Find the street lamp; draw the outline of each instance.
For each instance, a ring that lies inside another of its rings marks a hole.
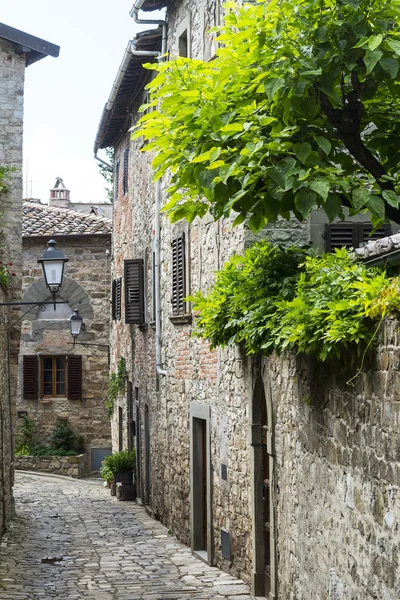
[[[47,248],[43,253],[42,258],[38,259],[38,263],[41,263],[46,284],[48,287],[53,297],[54,305],[54,309],[56,309],[55,302],[55,297],[62,283],[65,263],[70,259],[65,258],[63,251],[56,249],[57,242],[53,239],[47,243]]]
[[[108,344],[102,344],[79,342],[76,341],[78,336],[80,335],[81,331],[85,331],[85,325],[82,317],[79,313],[77,309],[75,309],[73,314],[69,317],[70,327],[70,332],[73,338],[73,346],[77,345],[76,344],[84,346],[90,346],[107,348],[108,359],[108,363],[110,366],[110,348]]]
[[[65,263],[70,259],[65,258],[63,251],[55,248],[56,244],[56,240],[50,240],[47,244],[48,248],[43,253],[42,258],[38,259],[38,263],[42,263],[43,272],[46,284],[52,295],[53,299],[51,302],[45,301],[33,301],[35,302],[20,301],[0,302],[0,306],[28,306],[32,307],[10,326],[13,326],[25,317],[35,307],[40,307],[43,311],[45,305],[53,304],[56,311],[56,304],[68,304],[67,301],[56,301],[56,295],[62,284]],[[4,321],[4,317],[0,317],[0,322]]]
[[[83,323],[83,319],[81,315],[79,315],[79,313],[77,309],[75,309],[73,314],[71,315],[69,319],[70,325],[70,331],[75,343],[76,339],[79,335],[81,331]]]

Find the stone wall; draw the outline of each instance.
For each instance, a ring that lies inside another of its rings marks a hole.
[[[111,445],[110,424],[106,413],[105,402],[109,371],[108,356],[110,305],[110,259],[105,252],[110,250],[111,239],[108,234],[93,236],[66,236],[57,238],[59,246],[69,260],[65,267],[64,280],[58,299],[69,302],[66,306],[57,307],[58,315],[50,304],[43,312],[37,307],[23,318],[21,338],[17,410],[25,412],[35,421],[37,436],[44,444],[50,435],[58,418],[66,419],[74,432],[84,438],[86,452],[90,454],[92,448],[109,449]],[[24,400],[23,395],[23,355],[82,355],[82,400],[70,400],[66,397],[41,397],[37,400]],[[51,300],[43,279],[41,266],[36,261],[45,249],[47,239],[24,237],[24,301]],[[74,347],[70,332],[68,318],[76,307],[83,318],[85,326]]]
[[[22,150],[23,102],[25,67],[25,55],[15,54],[15,48],[12,44],[0,39],[0,166],[9,166],[15,168],[15,172],[10,177],[10,192],[0,194],[0,211],[1,215],[0,229],[3,233],[0,242],[0,259],[5,263],[12,263],[11,270],[17,274],[11,279],[7,290],[0,288],[0,301],[19,301],[21,296],[22,254],[21,229],[22,219]],[[19,308],[1,308],[0,315],[5,318],[0,324],[0,537],[5,530],[13,510],[12,487],[13,470],[12,461],[11,407],[15,402],[18,351],[19,343],[19,328],[12,325],[20,315]]]
[[[400,597],[399,533],[400,511],[400,448],[399,425],[400,410],[399,341],[399,322],[388,320],[380,333],[378,348],[370,353],[360,375],[349,385],[349,380],[356,374],[361,362],[361,352],[349,351],[343,360],[324,364],[292,358],[274,358],[264,361],[264,379],[272,407],[275,444],[275,496],[279,597],[289,600],[330,599],[334,600],[365,599],[395,600]]]
[[[88,474],[90,467],[87,454],[81,454],[74,456],[15,456],[14,460],[15,470],[42,472],[71,477],[76,478],[81,478]]]

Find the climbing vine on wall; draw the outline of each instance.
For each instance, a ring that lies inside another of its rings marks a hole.
[[[116,400],[119,394],[125,393],[126,387],[126,363],[125,358],[121,356],[118,361],[116,371],[111,373],[109,378],[108,385],[106,400],[106,404],[107,414],[110,419],[113,414]]]
[[[0,165],[0,194],[7,193],[9,190],[9,183],[11,174],[17,170],[13,167],[3,166]],[[12,276],[17,275],[9,268],[13,266],[11,262],[3,262],[3,260],[0,260],[0,283],[5,287],[7,287]],[[2,249],[4,246],[4,236],[1,227],[4,215],[4,213],[0,212],[0,254]]]
[[[233,256],[216,275],[215,286],[206,294],[199,292],[190,298],[198,315],[196,323],[195,335],[209,340],[212,348],[237,343],[242,344],[248,354],[258,352],[268,354],[289,350],[313,355],[322,361],[334,356],[339,357],[343,349],[353,343],[369,346],[376,337],[377,327],[384,317],[400,310],[400,277],[387,277],[384,272],[366,266],[357,260],[355,254],[343,248],[321,257],[314,256],[307,250],[294,247],[283,249],[264,241],[256,244],[241,256]]]

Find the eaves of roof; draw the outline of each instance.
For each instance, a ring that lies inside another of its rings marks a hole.
[[[167,6],[168,6],[169,2],[168,0],[144,0],[144,1],[140,9],[141,10],[146,11],[150,11],[159,10]]]
[[[134,56],[131,51],[131,40],[126,50],[108,101],[105,105],[96,136],[94,147],[95,155],[99,149],[113,146],[123,132],[129,115],[129,109],[137,92],[144,88],[148,75],[142,65],[154,61],[154,57],[142,56]],[[160,28],[138,33],[136,37],[136,49],[140,51],[148,51],[152,52],[161,50],[161,43],[162,29]]]
[[[47,56],[59,57],[60,47],[44,40],[0,22],[0,38],[4,39],[16,45],[16,52],[26,55],[26,66],[27,66]]]

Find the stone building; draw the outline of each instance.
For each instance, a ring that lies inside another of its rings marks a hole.
[[[129,131],[139,117],[138,109],[146,98],[145,86],[149,76],[141,64],[155,59],[158,52],[209,59],[213,56],[215,41],[207,29],[219,20],[219,7],[216,2],[139,0],[130,14],[144,24],[153,22],[148,12],[167,5],[166,24],[140,34],[129,44],[101,119],[94,148],[115,148],[115,183],[112,280],[111,371],[115,371],[121,357],[126,358],[127,389],[115,408],[112,424],[113,450],[136,447],[139,501],[204,560],[250,582],[254,595],[281,600],[399,598],[400,588],[397,547],[400,512],[398,506],[400,457],[397,441],[398,410],[397,331],[394,324],[388,323],[377,350],[353,389],[345,386],[348,372],[356,372],[356,357],[349,357],[331,370],[294,357],[245,357],[237,347],[210,351],[207,343],[191,336],[195,316],[185,297],[212,284],[213,274],[234,253],[240,253],[255,237],[242,225],[232,229],[230,220],[215,221],[210,217],[171,224],[164,215],[156,215],[160,196],[163,204],[167,182],[153,183],[149,154],[142,154],[143,139],[131,140]],[[278,243],[309,243],[325,249],[368,241],[369,221],[351,219],[329,226],[316,211],[306,223],[279,221],[261,234]],[[374,235],[379,238],[395,231],[387,226]]]
[[[30,202],[23,202],[23,299],[27,302],[50,301],[51,296],[42,276],[41,267],[36,260],[43,254],[48,239],[54,239],[68,259],[58,300],[67,302],[57,306],[55,311],[53,305],[34,306],[22,319],[17,401],[17,435],[20,418],[25,415],[34,420],[37,439],[42,443],[46,443],[58,419],[65,419],[73,431],[84,438],[84,448],[87,454],[87,468],[98,470],[103,456],[111,451],[110,426],[105,405],[105,397],[109,372],[109,354],[108,350],[110,279],[111,221],[97,215],[73,211],[68,208],[69,191],[64,188],[63,198],[59,198],[60,206],[54,201],[51,206]],[[75,308],[83,318],[85,327],[74,346],[68,320]]]
[[[13,263],[10,268],[16,275],[9,280],[7,288],[0,284],[0,303],[21,301],[22,247],[21,229],[22,215],[22,145],[24,88],[25,68],[47,56],[58,57],[59,47],[21,31],[0,23],[0,170],[4,167],[11,167],[15,169],[10,178],[7,192],[0,193],[1,232],[0,247],[0,259],[5,264]],[[13,478],[11,412],[15,399],[19,337],[18,318],[20,314],[17,306],[7,307],[1,306],[0,311],[0,537],[7,527],[12,511],[12,482]]]

